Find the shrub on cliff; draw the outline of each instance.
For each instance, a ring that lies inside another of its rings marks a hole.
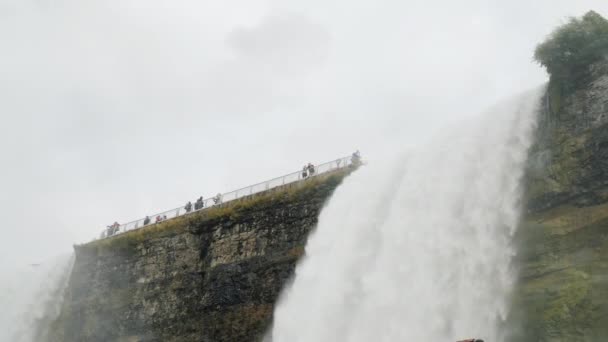
[[[568,80],[576,84],[587,76],[590,65],[608,56],[608,21],[596,12],[590,11],[581,18],[571,18],[569,22],[559,27],[542,43],[537,46],[534,55],[535,60],[545,67],[553,80]]]

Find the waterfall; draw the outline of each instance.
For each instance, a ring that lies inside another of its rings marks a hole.
[[[21,265],[0,269],[3,281],[0,297],[0,305],[2,309],[0,313],[0,342],[39,342],[44,341],[50,323],[59,315],[63,298],[63,294],[67,284],[74,260],[73,255],[66,255],[50,259],[40,264]]]
[[[509,295],[517,274],[510,261],[515,254],[512,238],[519,221],[524,167],[533,136],[540,97],[543,88],[504,102],[478,117],[453,125],[441,135],[385,164],[370,163],[347,178],[322,211],[317,228],[307,243],[305,256],[296,269],[295,277],[276,307],[273,326],[267,338],[275,342],[395,341],[423,341],[446,342],[475,337],[494,342],[504,341],[505,332],[500,328],[509,311]]]

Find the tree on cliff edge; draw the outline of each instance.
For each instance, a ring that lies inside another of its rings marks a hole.
[[[569,80],[575,88],[579,82],[584,80],[588,74],[590,65],[608,56],[608,21],[596,12],[590,11],[581,18],[571,18],[569,22],[559,27],[551,33],[547,40],[537,46],[534,55],[535,60],[545,67],[554,81]]]

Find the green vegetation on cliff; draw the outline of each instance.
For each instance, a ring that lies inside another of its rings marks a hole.
[[[547,40],[539,44],[535,52],[535,59],[546,67],[551,76],[538,121],[537,142],[532,146],[529,161],[527,195],[531,211],[536,211],[575,201],[577,205],[598,204],[608,199],[602,188],[604,181],[600,176],[602,172],[604,144],[608,136],[605,129],[606,119],[605,104],[608,98],[608,21],[595,12],[590,11],[581,18],[574,18],[554,31]]]
[[[539,113],[536,140],[530,151],[526,176],[526,214],[518,233],[519,250],[518,259],[522,276],[515,291],[512,317],[519,322],[510,341],[523,341],[556,342],[560,341],[603,342],[608,336],[608,162],[608,116],[606,110],[608,93],[608,21],[595,12],[589,12],[580,19],[576,18],[555,30],[551,36],[536,49],[535,57],[549,72],[551,79]]]
[[[589,66],[603,59],[608,53],[608,21],[596,12],[590,11],[581,18],[571,18],[569,22],[558,28],[551,34],[547,40],[537,46],[534,56],[537,61],[546,68],[552,79],[567,81],[568,85],[575,87],[584,82],[589,73]]]
[[[513,341],[604,341],[608,333],[608,289],[606,282],[608,267],[608,204],[582,208],[563,206],[529,216],[520,229],[523,247],[519,256],[521,262],[525,265],[522,275],[522,281],[515,300],[516,313],[522,321],[524,335]]]

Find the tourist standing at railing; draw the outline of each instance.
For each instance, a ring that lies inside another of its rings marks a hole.
[[[192,203],[189,201],[188,201],[184,208],[185,208],[186,213],[189,213],[192,209]]]
[[[312,163],[308,163],[307,167],[308,171],[308,176],[311,177],[315,174],[316,170],[315,171],[315,167]]]
[[[202,196],[200,196],[195,203],[195,207],[194,205],[195,210],[198,210],[203,208],[204,206],[204,201]]]
[[[144,226],[149,224],[150,222],[150,217],[148,216],[146,216],[143,223],[144,225]]]
[[[307,178],[308,174],[308,166],[306,165],[304,165],[302,169],[302,179],[303,179]]]
[[[217,204],[221,204],[222,200],[222,197],[221,193],[219,193],[213,198],[214,204],[219,205]]]

